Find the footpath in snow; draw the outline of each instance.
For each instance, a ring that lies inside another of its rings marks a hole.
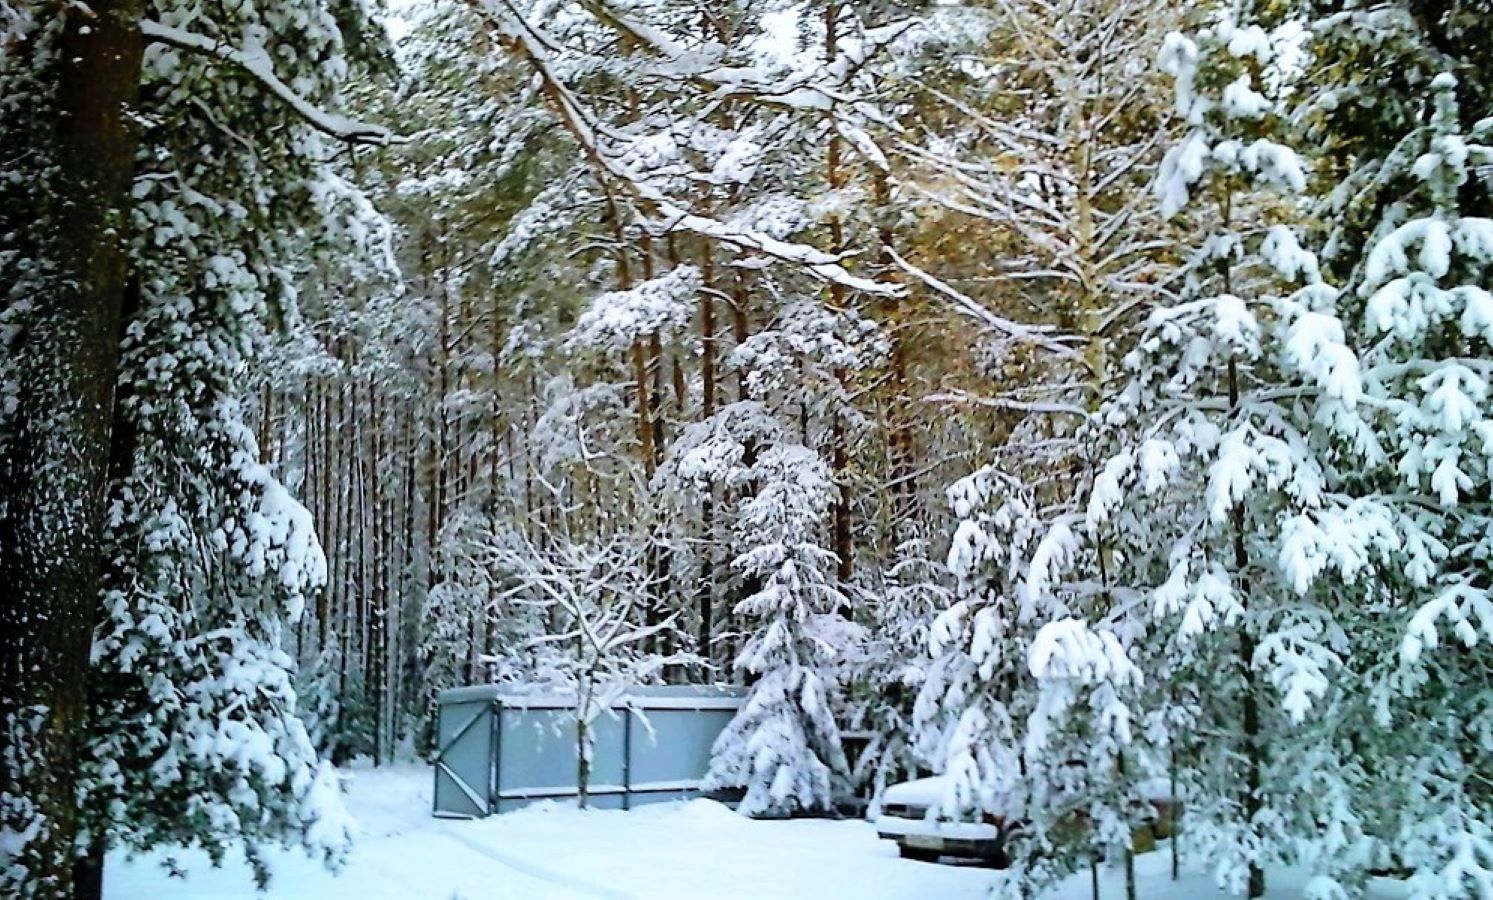
[[[200,852],[176,856],[185,878],[168,876],[159,853],[131,860],[117,854],[108,861],[105,900],[247,900],[259,896],[281,900],[745,900],[969,900],[988,897],[999,873],[987,869],[906,861],[865,822],[819,820],[751,821],[710,800],[667,804],[630,811],[581,811],[548,805],[477,821],[440,820],[430,816],[431,775],[427,767],[354,771],[349,784],[348,804],[364,830],[343,871],[335,876],[297,851],[273,854],[274,877],[265,894],[257,896],[247,866],[233,858],[216,870]],[[1201,875],[1170,882],[1165,852],[1140,857],[1144,900],[1204,900],[1220,896]],[[1090,900],[1087,875],[1062,886],[1052,900]],[[1276,878],[1272,898],[1299,898],[1305,880],[1288,875]],[[1101,897],[1123,898],[1118,872],[1104,872]],[[1372,896],[1395,897],[1393,890]]]

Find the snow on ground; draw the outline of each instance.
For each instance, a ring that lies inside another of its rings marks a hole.
[[[265,896],[287,900],[453,900],[623,900],[754,900],[803,897],[818,900],[975,900],[986,896],[994,873],[976,868],[928,865],[899,859],[894,845],[879,840],[868,822],[819,820],[751,821],[711,801],[661,804],[630,811],[580,811],[547,805],[478,821],[439,820],[430,816],[430,769],[410,767],[352,772],[347,801],[364,832],[339,877],[295,851],[273,855],[274,876]],[[179,855],[189,872],[183,880],[168,877],[155,854],[134,860],[111,855],[106,870],[105,900],[246,900],[255,894],[247,868],[235,859],[215,871],[202,854]]]
[[[264,897],[291,900],[659,900],[970,900],[987,897],[998,873],[982,868],[905,861],[864,822],[815,820],[751,821],[711,801],[663,804],[630,811],[579,811],[550,804],[479,821],[439,820],[430,816],[431,773],[423,766],[352,772],[347,801],[364,831],[342,874],[334,875],[296,851],[271,856],[275,875]],[[216,871],[201,853],[185,853],[176,859],[187,871],[184,879],[167,876],[158,853],[132,860],[116,854],[108,860],[105,900],[248,900],[256,895],[247,867],[234,859]],[[1149,900],[1203,900],[1219,896],[1202,875],[1169,881],[1169,856],[1163,851],[1140,857],[1141,896]],[[1303,876],[1275,876],[1271,898],[1301,897]],[[1051,900],[1090,900],[1087,875],[1066,883]],[[1124,896],[1117,871],[1101,874],[1102,898]],[[1375,898],[1403,897],[1391,888],[1370,894]]]

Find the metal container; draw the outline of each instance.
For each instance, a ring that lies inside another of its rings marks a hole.
[[[491,685],[450,689],[439,695],[438,750],[434,766],[434,814],[439,817],[474,818],[509,811],[538,800],[577,798],[577,749],[574,696]],[[589,806],[626,809],[643,804],[699,796],[714,741],[742,705],[746,692],[743,688],[724,686],[669,685],[634,688],[592,723],[594,745],[588,788]]]

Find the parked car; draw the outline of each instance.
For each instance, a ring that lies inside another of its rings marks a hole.
[[[900,856],[932,862],[940,857],[957,857],[979,859],[1001,868],[1009,864],[1008,839],[1021,828],[1022,822],[1015,817],[971,812],[956,818],[949,818],[939,809],[948,791],[948,777],[936,776],[890,786],[884,793],[880,814],[872,819],[880,837],[897,842]],[[1134,788],[1144,807],[1145,823],[1135,830],[1133,844],[1138,853],[1153,849],[1157,840],[1174,836],[1181,806],[1172,795],[1167,779],[1158,778],[1142,782]],[[1087,818],[1076,810],[1069,819],[1075,828],[1087,829]]]
[[[881,838],[896,841],[901,857],[931,862],[943,856],[979,859],[1001,868],[1007,865],[1005,845],[1009,833],[1014,830],[1016,823],[1008,823],[1003,817],[987,814],[972,814],[953,819],[942,817],[939,809],[948,785],[947,776],[936,776],[902,783],[888,787],[883,795],[880,814],[871,820]]]

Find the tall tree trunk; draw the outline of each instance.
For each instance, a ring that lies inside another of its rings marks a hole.
[[[851,526],[851,500],[848,470],[849,464],[844,418],[840,411],[834,410],[833,415],[831,456],[833,478],[838,488],[833,509],[833,540],[837,561],[837,580],[843,586],[848,585],[852,575],[854,550]],[[844,186],[844,175],[841,168],[841,140],[832,131],[826,150],[826,180],[831,193]],[[824,8],[826,65],[832,65],[838,50],[838,38],[840,5],[838,0],[833,0]],[[837,253],[843,251],[845,242],[843,224],[838,215],[829,219],[831,251]],[[829,284],[830,306],[836,310],[844,309],[847,301],[845,287],[837,281]],[[844,371],[836,370],[835,375],[842,388],[846,377]],[[848,604],[839,611],[848,618],[852,615],[853,609]]]
[[[0,233],[10,234],[7,247],[40,262],[39,275],[20,274],[0,294],[6,308],[23,296],[33,307],[23,318],[26,328],[7,346],[5,368],[19,383],[18,406],[6,416],[0,454],[0,758],[8,760],[0,776],[0,825],[31,834],[0,878],[0,893],[10,896],[66,897],[74,887],[73,854],[78,820],[77,765],[84,728],[89,650],[97,611],[114,393],[118,372],[121,313],[127,275],[127,197],[138,140],[126,114],[138,91],[142,41],[138,28],[142,0],[93,0],[91,13],[49,2],[35,12],[40,22],[64,16],[59,34],[31,35],[12,51],[45,67],[37,83],[43,114],[6,112],[24,126],[0,128],[0,157],[17,160],[36,158],[43,168],[34,183],[14,184],[0,192]]]
[[[332,463],[333,423],[331,416],[331,384],[327,378],[319,378],[316,384],[318,415],[318,454],[317,470],[320,481],[319,486],[321,517],[317,524],[325,549],[334,554],[336,549],[331,545],[333,505],[333,484],[336,473]],[[333,586],[330,582],[318,592],[318,651],[325,647],[331,626]]]
[[[716,333],[714,293],[715,289],[714,254],[709,242],[703,244],[701,264],[703,290],[700,295],[700,314],[702,393],[701,419],[708,420],[714,416],[716,401]],[[701,520],[701,555],[699,581],[697,589],[698,619],[697,653],[708,663],[712,661],[713,641],[714,527],[714,511],[715,489],[712,484],[702,503]]]
[[[1237,656],[1243,688],[1242,709],[1243,754],[1246,770],[1241,797],[1248,832],[1253,833],[1258,826],[1257,820],[1262,809],[1261,796],[1263,766],[1265,749],[1261,740],[1257,686],[1253,663],[1256,646],[1247,606],[1251,588],[1248,574],[1249,556],[1246,541],[1246,514],[1242,503],[1236,503],[1232,510],[1234,573],[1241,587],[1239,594],[1242,613],[1240,618]],[[1239,414],[1242,393],[1236,360],[1231,356],[1226,367],[1229,407],[1232,414]],[[1265,872],[1257,860],[1252,859],[1248,865],[1247,897],[1251,900],[1264,896],[1266,885]],[[1224,229],[1232,224],[1232,193],[1224,193],[1219,209]],[[1233,293],[1232,264],[1226,259],[1222,264],[1224,294]]]
[[[444,562],[440,544],[440,533],[444,526],[447,500],[447,474],[450,438],[450,425],[447,403],[450,392],[450,360],[451,340],[449,291],[442,282],[439,287],[437,366],[434,403],[436,419],[435,427],[435,443],[431,453],[430,486],[427,503],[427,530],[428,548],[426,593],[444,579]],[[431,272],[443,280],[447,275],[443,267],[439,272]]]
[[[890,378],[886,420],[888,433],[887,448],[891,501],[890,532],[894,548],[904,539],[905,527],[917,514],[916,453],[909,413],[915,404],[909,394],[906,350],[904,346],[903,299],[892,294],[881,301],[884,329],[889,341]],[[895,214],[892,208],[888,173],[878,171],[873,182],[873,192],[877,213],[878,279],[889,282],[898,280],[894,262],[895,238],[891,223]]]
[[[369,598],[369,641],[365,661],[365,686],[372,709],[372,752],[375,766],[382,765],[385,727],[384,654],[384,633],[386,625],[387,595],[387,541],[384,523],[385,492],[383,488],[384,480],[381,476],[383,427],[381,419],[381,410],[374,377],[370,374],[368,387],[370,445],[369,468],[371,473],[370,484],[371,547],[370,568],[371,581],[367,590]]]
[[[419,596],[417,571],[415,567],[417,526],[417,477],[416,452],[419,442],[416,430],[416,412],[408,408],[404,414],[403,431],[404,482],[401,507],[401,568],[398,573],[399,585],[397,625],[399,637],[396,658],[399,662],[399,673],[409,672],[411,678],[407,685],[402,679],[396,683],[394,710],[404,710],[406,703],[418,709],[420,696],[417,689],[414,696],[407,698],[406,686],[420,687],[415,677],[419,640],[413,629],[417,626],[419,604],[413,601]],[[406,610],[410,611],[409,622],[405,620]]]
[[[1240,623],[1238,647],[1238,662],[1244,687],[1242,705],[1243,753],[1246,767],[1242,801],[1248,830],[1252,832],[1258,827],[1258,819],[1262,808],[1261,795],[1264,748],[1261,740],[1260,715],[1257,684],[1253,665],[1256,643],[1246,609]],[[1249,561],[1245,539],[1245,513],[1242,504],[1236,503],[1232,513],[1234,566],[1241,585],[1241,605],[1246,607],[1251,585],[1246,571]],[[1251,859],[1248,869],[1247,897],[1252,899],[1265,896],[1265,872],[1258,861]],[[1237,409],[1240,397],[1237,369],[1234,359],[1229,359],[1228,368],[1230,406]]]
[[[349,528],[351,490],[348,485],[352,468],[348,448],[340,436],[347,433],[348,424],[346,385],[338,383],[334,392],[335,433],[340,437],[334,443],[334,459],[331,475],[335,482],[333,492],[334,502],[330,534],[331,614],[334,621],[330,638],[338,643],[337,693],[339,697],[345,696],[349,649],[349,636],[347,608],[347,588],[349,559],[347,535]],[[334,756],[334,763],[340,763],[342,758]],[[337,730],[341,732],[345,717]],[[340,347],[336,355],[341,356]]]

